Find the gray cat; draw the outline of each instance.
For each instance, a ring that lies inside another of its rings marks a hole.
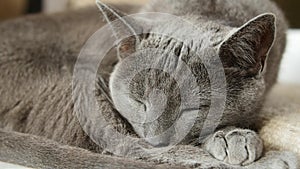
[[[193,94],[199,99],[200,106],[195,108],[199,115],[193,128],[181,143],[190,145],[179,145],[170,151],[156,156],[147,156],[142,159],[158,163],[157,167],[169,167],[160,163],[178,164],[179,168],[185,167],[210,168],[296,168],[295,158],[288,153],[274,152],[267,153],[260,159],[263,147],[261,140],[255,132],[246,128],[252,127],[266,94],[275,83],[282,54],[285,47],[285,33],[287,26],[280,10],[268,0],[229,0],[217,1],[192,0],[186,1],[168,0],[166,1],[152,1],[140,11],[165,12],[179,16],[197,26],[206,36],[199,35],[199,41],[184,45],[171,37],[163,36],[151,33],[130,37],[120,42],[117,47],[117,54],[113,50],[102,64],[106,66],[99,78],[99,84],[96,95],[101,103],[99,108],[120,133],[140,137],[153,136],[160,133],[170,126],[176,118],[179,103],[177,86],[170,76],[162,71],[150,69],[143,71],[128,84],[126,78],[128,65],[124,64],[126,57],[139,50],[150,48],[163,49],[164,53],[158,56],[152,63],[173,67],[177,66],[165,53],[172,53],[187,64],[195,76],[201,92]],[[100,155],[99,153],[108,154],[104,150],[105,146],[95,144],[80,125],[73,107],[71,80],[75,63],[80,49],[89,36],[104,24],[98,21],[97,12],[91,8],[50,16],[32,16],[2,23],[0,27],[1,34],[0,47],[0,76],[1,92],[0,109],[0,160],[41,168],[151,168],[151,164],[147,164],[143,162]],[[224,113],[216,132],[208,135],[203,142],[199,143],[198,138],[209,108],[212,93],[207,73],[201,60],[192,51],[197,48],[197,54],[209,62],[211,56],[216,55],[221,59],[226,77],[227,100]],[[163,90],[167,97],[167,107],[156,123],[139,124],[132,121],[122,110],[148,114],[160,105],[156,97],[152,97],[153,90],[158,88]],[[123,33],[117,30],[139,32],[141,27],[138,22],[126,19],[114,29],[116,35]],[[121,12],[114,10],[101,2],[97,2],[106,19],[112,21],[123,16]],[[154,146],[167,145],[170,141],[168,137],[147,141]],[[114,105],[110,101],[101,82],[109,82],[109,92]],[[129,90],[124,90],[123,86],[130,86]],[[120,107],[121,102],[124,107]]]

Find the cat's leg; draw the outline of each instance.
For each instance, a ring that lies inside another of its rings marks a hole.
[[[73,168],[80,169],[87,169],[85,168],[94,169],[110,169],[114,168],[125,169],[129,168],[134,169],[159,168],[166,168],[170,167],[173,168],[174,166],[163,164],[165,165],[155,165],[155,168],[153,163],[148,163],[140,161],[129,159],[114,157],[111,156],[93,153],[89,151],[80,148],[72,147],[65,145],[61,145],[56,142],[39,137],[31,135],[14,132],[10,132],[0,129],[0,161],[36,168],[55,169],[69,169]]]
[[[178,165],[182,165],[190,168],[205,169],[212,169],[210,168],[217,169],[298,169],[297,163],[297,159],[295,154],[288,152],[269,152],[263,155],[263,157],[249,165],[245,166],[228,164],[223,161],[218,160],[210,155],[210,154],[203,149],[198,147],[187,145],[179,145],[174,147],[174,148],[167,152],[162,153],[162,154],[151,157],[148,161],[153,161],[161,163],[169,163]]]
[[[142,169],[149,168],[180,168],[189,167],[202,169],[206,168],[227,169],[283,169],[287,168],[292,169],[297,169],[295,161],[296,158],[289,153],[273,152],[267,154],[260,160],[248,166],[239,166],[227,164],[214,158],[208,153],[202,149],[194,146],[175,146],[172,150],[150,158],[144,159],[152,163],[147,163],[135,160],[121,158],[115,157],[92,153],[92,152],[82,149],[59,144],[56,142],[35,136],[31,135],[5,131],[0,128],[0,161],[23,165],[35,168],[50,168],[52,169],[57,168],[61,169],[76,168],[97,168],[102,169],[109,168],[121,168],[119,169],[132,168]],[[153,162],[157,163],[154,166]]]
[[[259,136],[252,130],[235,128],[236,127],[229,127],[218,131],[206,139],[203,144],[202,147],[214,157],[219,160],[225,162],[229,164],[238,165],[248,165],[252,163],[261,157],[263,149],[263,143]]]
[[[167,152],[152,157],[151,160],[162,162],[173,163],[195,168],[237,169],[298,169],[299,167],[296,155],[290,152],[270,152],[263,154],[263,145],[262,141],[257,134],[253,131],[245,129],[240,129],[233,127],[229,127],[219,131],[207,138],[203,144],[199,147],[187,145],[179,145]]]

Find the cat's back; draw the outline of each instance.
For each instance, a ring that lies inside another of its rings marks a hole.
[[[284,39],[288,24],[284,15],[280,8],[276,4],[276,3],[270,0],[184,0],[186,1],[178,0],[167,0],[163,1],[157,0],[152,0],[140,11],[145,12],[156,12],[169,13],[178,16],[183,16],[184,18],[197,25],[199,22],[208,21],[213,21],[220,24],[225,26],[229,26],[234,28],[239,27],[243,25],[255,17],[264,13],[271,13],[275,14],[276,18],[277,35],[277,39]]]
[[[274,13],[276,16],[279,23],[285,23],[284,17],[281,10],[277,7],[275,3],[269,0],[184,0],[186,1],[178,0],[167,0],[163,1],[157,0],[152,0],[141,10],[144,12],[159,12],[170,13],[175,15],[184,16],[188,15],[191,16],[197,16],[201,18],[205,18],[221,22],[229,26],[235,27],[240,26],[251,19],[263,13]]]

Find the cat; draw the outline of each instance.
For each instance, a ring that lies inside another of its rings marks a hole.
[[[11,162],[37,168],[151,168],[150,164],[102,155],[107,154],[101,146],[94,143],[91,139],[83,130],[79,123],[73,108],[72,91],[72,78],[74,66],[79,52],[84,43],[96,30],[104,25],[99,19],[95,9],[89,8],[72,12],[47,16],[30,16],[12,21],[1,23],[0,28],[2,35],[0,46],[1,71],[0,76],[0,117],[0,160]],[[202,168],[292,168],[296,165],[293,158],[289,153],[273,152],[265,154],[263,158],[259,159],[262,152],[262,142],[255,132],[248,129],[242,129],[236,127],[249,127],[253,122],[266,94],[275,82],[281,57],[284,50],[286,24],[281,12],[275,5],[267,0],[261,1],[249,1],[243,0],[227,1],[197,1],[193,0],[185,1],[173,0],[175,1],[152,1],[140,11],[167,12],[184,18],[197,25],[203,24],[202,31],[213,29],[206,21],[214,21],[214,26],[217,25],[219,30],[209,35],[216,39],[221,38],[216,45],[213,51],[218,53],[224,66],[228,88],[228,100],[224,115],[218,131],[208,136],[204,143],[197,146],[187,145],[178,145],[172,150],[153,157],[143,157],[145,161],[176,164],[180,168],[186,166]],[[137,76],[139,83],[133,84],[130,91],[122,91],[117,85],[124,85],[124,79],[117,75],[127,72],[122,67],[122,61],[126,55],[134,52],[139,45],[131,37],[120,42],[117,48],[119,61],[116,52],[112,51],[103,63],[105,69],[102,74],[106,82],[110,81],[110,90],[113,102],[117,104],[118,98],[116,93],[130,93],[136,97],[141,105],[141,95],[148,95],[139,87],[147,85],[144,76]],[[96,95],[101,102],[101,109],[119,132],[125,134],[136,134],[144,138],[143,132],[152,135],[162,131],[150,132],[122,116],[122,112],[115,110],[104,93],[99,90]],[[98,5],[109,22],[124,15],[97,0]],[[202,125],[200,118],[198,124],[185,139],[186,143],[196,140]],[[158,37],[154,33],[147,36],[141,36],[143,45]],[[131,21],[121,26],[123,30],[130,28],[138,28],[138,24]],[[160,126],[169,126],[170,120],[165,123],[162,119]],[[126,104],[129,111],[133,106],[134,102]],[[238,39],[246,41],[241,43],[243,48],[239,48]],[[207,88],[208,84],[203,84],[202,88],[210,92]],[[224,141],[228,142],[229,149],[224,146]],[[136,7],[130,7],[132,11],[137,11]],[[162,144],[168,140],[157,140]],[[237,142],[237,140],[244,140],[243,144]],[[270,11],[274,14],[261,14]],[[245,55],[235,56],[239,52]],[[197,79],[203,83],[206,79]],[[126,6],[122,9],[129,12]],[[169,167],[161,164],[162,168]],[[216,42],[202,42],[210,44]],[[247,59],[254,59],[250,63]],[[143,74],[154,73],[150,71]],[[251,58],[242,58],[246,56]]]

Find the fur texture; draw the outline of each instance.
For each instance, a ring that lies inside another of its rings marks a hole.
[[[105,164],[112,162],[110,157],[97,155],[81,149],[86,149],[96,153],[103,153],[103,147],[97,145],[85,134],[80,125],[73,110],[71,79],[75,62],[80,49],[91,34],[105,23],[100,22],[96,10],[92,8],[49,16],[30,16],[12,21],[1,23],[0,56],[0,91],[1,95],[0,104],[0,160],[8,161],[32,167],[51,168],[91,168],[132,167],[148,168],[141,163],[121,162],[113,166]],[[233,110],[227,109],[221,127],[231,125],[244,126],[244,117],[250,115],[245,126],[250,126],[264,98],[264,81],[269,89],[275,81],[281,56],[285,45],[285,38],[284,33],[286,28],[283,16],[273,4],[266,0],[254,3],[242,0],[236,2],[230,1],[198,1],[190,0],[188,4],[181,1],[164,2],[157,6],[155,1],[147,7],[147,11],[160,11],[160,7],[167,7],[169,13],[179,15],[201,27],[203,32],[210,30],[215,32],[210,39],[218,39],[222,42],[230,42],[231,38],[225,39],[231,30],[236,30],[240,27],[248,27],[254,29],[249,21],[261,13],[272,12],[277,16],[277,38],[270,53],[266,73],[257,79],[252,76],[235,75],[230,68],[227,73],[230,97],[227,104],[237,108]],[[294,158],[288,153],[270,152],[257,162],[251,164],[256,158],[252,158],[249,166],[234,166],[223,160],[219,161],[214,158],[206,150],[193,146],[178,146],[171,151],[155,157],[148,157],[143,160],[159,163],[173,163],[191,167],[208,168],[281,168],[288,167],[295,168]],[[119,132],[123,133],[138,134],[138,128],[122,117],[112,106],[100,89],[97,94],[98,99],[102,101],[101,109]],[[104,62],[106,70],[101,73],[107,82],[112,71],[122,73],[120,63],[115,69],[114,65],[118,61],[115,52],[111,52],[111,57]],[[123,53],[135,51],[131,48],[122,48],[123,45],[131,45],[136,42],[128,38],[126,43],[122,42],[118,49],[120,57]],[[204,71],[198,71],[201,63],[195,62],[195,70],[203,75],[198,80],[204,84],[203,89],[208,89]],[[269,29],[265,22],[272,23],[271,15],[256,25],[264,26],[260,30]],[[139,85],[144,85],[143,81],[132,85],[132,93],[139,97]],[[193,130],[188,140],[196,139],[200,125]],[[261,66],[256,70],[258,75],[263,65],[262,60],[255,60],[254,64]],[[240,71],[240,65],[229,62],[227,66],[237,66]],[[217,25],[220,30],[218,34],[211,26]],[[150,35],[145,41],[157,38],[156,35]],[[243,163],[244,159],[237,161],[238,165]],[[150,74],[155,72],[150,71],[143,73]],[[197,11],[204,11],[200,16]],[[169,46],[171,51],[176,46]],[[211,9],[216,10],[212,15]],[[217,21],[211,24],[210,20]],[[152,76],[153,79],[161,77]],[[226,64],[228,59],[223,59]],[[196,9],[202,6],[206,8]],[[245,5],[249,11],[245,11]],[[203,27],[199,23],[205,23]],[[240,129],[242,133],[246,130]],[[121,160],[114,157],[116,161]],[[271,43],[268,41],[262,44]],[[206,42],[212,44],[216,42]],[[172,80],[169,84],[172,86]],[[68,146],[79,147],[74,148]]]
[[[153,48],[165,51],[161,53],[142,53],[139,62],[143,63],[153,59],[153,66],[160,65],[167,70],[175,72],[173,76],[179,76],[183,69],[178,62],[182,61],[191,68],[201,92],[191,94],[199,99],[200,105],[198,118],[196,124],[192,130],[189,140],[198,136],[208,112],[212,92],[209,76],[201,59],[209,63],[215,62],[213,56],[219,56],[223,64],[226,77],[227,100],[222,120],[219,127],[228,126],[250,127],[257,116],[263,102],[265,95],[273,85],[277,76],[279,65],[284,49],[286,24],[282,14],[275,5],[267,0],[255,3],[248,1],[190,1],[186,2],[180,1],[152,1],[142,12],[165,12],[180,16],[197,27],[200,32],[196,39],[188,41],[184,45],[171,37],[164,37],[150,33],[145,37],[139,37],[141,43],[132,38],[127,39],[120,43],[119,50],[125,43],[127,51],[119,51],[120,55],[124,55],[149,48]],[[131,123],[136,132],[142,137],[155,136],[169,128],[178,115],[179,102],[181,102],[178,89],[179,84],[174,83],[167,74],[150,70],[144,72],[134,78],[132,84],[128,83],[130,63],[123,63],[122,59],[117,65],[110,80],[110,87],[113,101],[117,108],[124,117],[151,114],[158,111],[154,108],[161,107],[154,98],[158,98],[162,103],[166,102],[167,107],[157,121],[152,123]],[[150,96],[155,88],[166,94],[165,99],[160,96]],[[168,28],[163,25],[152,29],[158,32]],[[132,28],[139,28],[138,23],[128,21]],[[275,26],[275,16],[271,14],[260,15],[267,12],[275,13],[277,22]],[[184,34],[189,33],[178,26],[179,31]],[[184,83],[189,83],[189,77],[183,77]],[[157,81],[163,82],[160,84],[150,83]],[[177,57],[168,56],[171,52]],[[107,17],[112,21],[116,17]],[[126,30],[126,24],[120,30]],[[188,107],[188,109],[197,109],[197,107]],[[273,45],[275,35],[277,39]],[[150,58],[153,54],[157,58]],[[126,118],[129,122],[133,119]],[[108,12],[108,16],[114,15]],[[238,10],[246,8],[248,10]],[[213,74],[217,74],[218,69]],[[125,88],[130,85],[130,89]],[[198,58],[195,53],[199,54]]]

